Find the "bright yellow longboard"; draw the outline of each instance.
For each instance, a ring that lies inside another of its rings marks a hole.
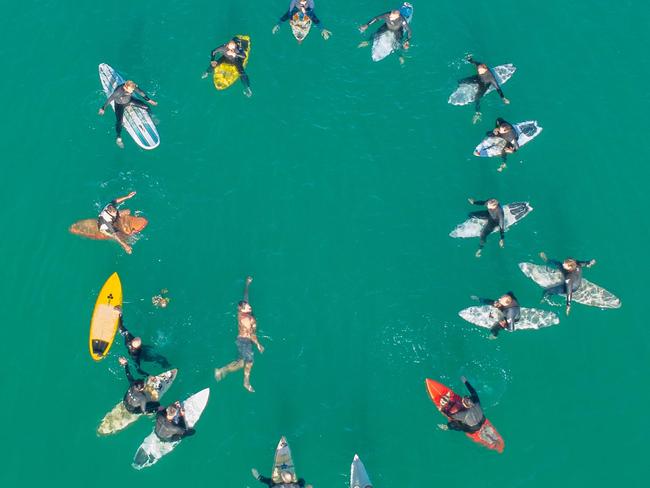
[[[113,273],[104,284],[97,298],[92,316],[90,328],[89,346],[91,357],[96,361],[103,359],[108,353],[111,347],[118,328],[120,313],[115,307],[121,307],[123,302],[122,287],[120,279],[117,273]]]
[[[239,78],[239,74],[237,69],[233,64],[227,63],[220,63],[214,70],[213,79],[216,90],[225,90],[236,82]],[[244,35],[237,35],[232,39],[244,49],[245,57],[243,63],[244,69],[247,65],[251,47],[250,36]]]

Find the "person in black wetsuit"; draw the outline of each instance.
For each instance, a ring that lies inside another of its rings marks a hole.
[[[407,34],[407,38],[403,45],[404,50],[408,50],[410,46],[410,42],[412,35],[412,31],[410,26],[406,19],[401,14],[399,10],[394,10],[377,16],[359,27],[360,32],[365,32],[369,26],[378,21],[382,20],[385,22],[377,31],[376,35],[380,35],[387,30],[394,32],[398,43],[401,42],[405,31]],[[363,41],[357,46],[361,48],[368,45],[369,41]],[[403,62],[402,57],[399,62]]]
[[[501,172],[506,166],[507,155],[515,152],[519,149],[518,136],[516,130],[512,124],[501,118],[496,118],[495,127],[492,131],[489,131],[485,134],[489,137],[497,137],[502,139],[506,142],[501,154],[502,163],[497,171]]]
[[[175,442],[187,437],[195,434],[195,430],[187,427],[185,420],[185,414],[180,402],[175,402],[166,408],[162,407],[158,408],[156,419],[156,424],[154,430],[155,434],[161,441],[168,442]]]
[[[123,403],[127,411],[134,414],[146,414],[155,412],[159,408],[160,404],[151,397],[145,390],[145,381],[142,379],[135,379],[130,371],[127,359],[123,357],[119,357],[119,363],[124,369],[126,375],[129,382],[130,386],[123,398]]]
[[[151,105],[157,105],[157,102],[147,96],[147,94],[143,91],[131,80],[127,80],[124,84],[118,85],[102,107],[99,110],[99,115],[103,115],[107,106],[114,101],[114,108],[116,116],[116,144],[122,149],[124,146],[121,136],[123,115],[125,108],[129,105],[138,106],[149,111],[149,107],[143,102],[133,97],[134,92]]]
[[[480,219],[487,219],[487,222],[483,228],[480,235],[479,247],[475,255],[476,257],[480,257],[487,238],[497,226],[499,228],[500,236],[499,244],[502,249],[504,247],[505,231],[505,218],[503,209],[497,199],[481,200],[476,200],[469,197],[468,202],[473,205],[485,205],[488,210],[472,212],[468,215],[471,217],[476,217]]]
[[[118,328],[120,334],[124,337],[125,347],[127,348],[129,355],[136,365],[139,374],[150,375],[141,369],[141,361],[154,362],[158,364],[163,368],[167,369],[171,367],[171,365],[167,359],[163,356],[154,352],[150,346],[143,346],[141,338],[133,335],[123,326],[122,312],[121,308],[117,307],[120,313]]]
[[[132,248],[120,237],[119,226],[120,213],[118,207],[125,201],[136,195],[134,190],[127,195],[113,200],[104,206],[98,217],[97,223],[99,231],[103,234],[119,243],[127,254],[132,254]]]
[[[505,104],[509,104],[510,102],[504,95],[502,90],[498,82],[489,68],[485,63],[479,62],[474,60],[471,54],[467,58],[468,61],[476,66],[477,71],[477,75],[466,78],[459,81],[459,84],[478,84],[478,91],[475,102],[475,114],[473,118],[473,124],[477,123],[481,119],[480,103],[481,99],[491,85],[498,93]]]
[[[479,302],[486,305],[491,305],[501,311],[504,316],[491,329],[491,339],[496,339],[500,331],[505,329],[511,332],[514,331],[515,325],[520,318],[521,309],[517,299],[513,292],[509,291],[498,299],[498,300],[482,298],[478,298]]]
[[[217,67],[222,64],[230,64],[236,68],[245,87],[244,94],[248,97],[252,96],[252,91],[250,87],[250,82],[248,77],[244,70],[243,63],[246,57],[246,46],[242,44],[248,41],[242,41],[236,37],[228,42],[214,49],[211,53],[211,60],[210,65],[203,74],[201,78],[205,78],[209,75],[212,74]],[[216,59],[217,54],[223,54],[220,58]]]
[[[331,32],[323,27],[321,22],[316,15],[314,11],[315,5],[313,0],[292,0],[286,13],[281,17],[276,25],[272,28],[272,33],[275,34],[279,31],[281,23],[291,19],[297,14],[301,15],[305,15],[311,19],[313,24],[317,26],[321,31],[321,35],[327,41],[331,35]]]
[[[440,403],[442,413],[450,419],[447,424],[439,424],[438,427],[442,430],[448,430],[448,429],[472,433],[479,431],[486,420],[480,405],[480,400],[477,393],[464,376],[460,379],[465,385],[471,396],[460,397],[452,392],[450,392],[441,398]]]
[[[546,262],[558,268],[563,276],[563,283],[545,290],[542,299],[544,299],[553,294],[566,294],[566,316],[570,314],[571,305],[573,293],[578,290],[582,282],[582,268],[585,267],[589,268],[596,264],[596,260],[579,261],[572,258],[567,258],[562,262],[555,260],[549,260],[544,252],[540,252],[540,257]]]
[[[251,471],[254,478],[271,488],[312,488],[312,485],[305,485],[305,480],[301,478],[294,482],[293,481],[293,477],[291,473],[287,471],[281,471],[280,476],[283,480],[279,483],[274,483],[273,479],[260,475],[257,469],[253,468]]]

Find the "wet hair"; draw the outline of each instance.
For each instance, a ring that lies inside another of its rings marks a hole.
[[[243,308],[245,305],[249,305],[248,301],[242,300],[238,302],[238,306],[239,308]]]
[[[497,199],[491,198],[486,203],[487,206],[498,206],[499,203]]]
[[[143,390],[145,386],[145,382],[142,380],[137,380],[134,382],[134,386],[139,390]]]

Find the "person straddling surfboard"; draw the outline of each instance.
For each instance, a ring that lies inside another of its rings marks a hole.
[[[152,392],[147,390],[143,379],[135,379],[130,371],[127,359],[123,357],[119,357],[119,363],[124,369],[126,375],[129,382],[130,386],[123,398],[123,403],[127,411],[134,414],[146,414],[155,412],[160,406],[157,397],[152,396]]]
[[[104,115],[106,109],[111,102],[114,102],[114,109],[116,117],[116,144],[121,148],[125,148],[121,136],[123,115],[125,110],[128,105],[132,105],[140,107],[149,111],[149,107],[143,102],[133,97],[134,93],[138,95],[151,105],[157,105],[157,102],[152,99],[131,80],[127,80],[124,84],[118,85],[110,96],[99,110],[99,115]]]
[[[495,128],[491,131],[486,132],[486,136],[499,138],[504,140],[505,144],[501,153],[502,162],[497,171],[502,172],[506,167],[507,159],[507,155],[515,152],[519,149],[518,136],[515,127],[504,119],[500,117],[496,119]]]
[[[275,34],[280,30],[280,24],[291,19],[296,15],[300,15],[301,19],[305,17],[311,19],[312,23],[318,27],[321,31],[321,36],[327,41],[331,35],[331,31],[324,29],[320,20],[316,15],[314,11],[315,5],[314,0],[291,0],[288,11],[281,17],[276,25],[272,28],[272,33]]]
[[[243,300],[238,303],[238,312],[237,316],[238,324],[238,335],[236,342],[239,353],[238,359],[221,368],[215,369],[215,377],[217,381],[221,381],[228,374],[244,368],[244,377],[243,386],[250,392],[255,392],[254,388],[250,385],[250,376],[254,360],[253,344],[256,346],[260,353],[264,353],[264,348],[259,342],[256,334],[257,328],[257,322],[252,312],[252,308],[249,302],[249,287],[252,281],[252,277],[248,276],[246,280]]]
[[[480,405],[480,400],[477,393],[464,376],[460,379],[465,385],[471,395],[462,397],[451,391],[447,392],[440,400],[441,412],[451,420],[446,424],[437,424],[441,430],[454,430],[472,433],[479,431],[486,420]]]
[[[214,49],[211,53],[211,61],[206,71],[202,74],[202,78],[206,78],[213,73],[216,68],[222,64],[229,64],[233,66],[237,69],[241,80],[245,87],[244,94],[249,98],[252,94],[249,78],[244,69],[243,63],[246,57],[245,49],[238,43],[236,39],[233,39],[228,42]],[[223,54],[220,58],[216,59],[217,54]]]
[[[292,473],[288,471],[281,471],[280,476],[282,480],[280,483],[275,483],[272,478],[266,477],[260,474],[257,469],[253,468],[251,471],[254,478],[271,488],[312,488],[312,485],[305,485],[305,480],[301,478],[294,482]]]
[[[120,315],[118,326],[118,330],[124,339],[125,345],[129,355],[136,365],[138,372],[145,375],[150,375],[141,369],[141,361],[151,362],[155,362],[163,368],[168,369],[172,366],[167,359],[161,355],[154,352],[150,346],[143,346],[141,338],[133,335],[124,327],[123,322],[122,311],[119,307]]]
[[[120,235],[120,214],[118,207],[125,201],[136,195],[134,190],[127,195],[113,200],[104,206],[98,217],[97,223],[99,231],[103,234],[119,243],[127,254],[132,254],[132,249]]]
[[[561,262],[556,260],[548,259],[545,253],[541,251],[540,256],[543,261],[557,268],[562,274],[563,278],[563,282],[556,286],[549,288],[544,291],[542,299],[546,299],[549,295],[558,294],[566,294],[566,316],[570,314],[573,293],[578,290],[582,282],[582,268],[585,267],[589,268],[596,264],[596,260],[594,259],[583,261],[576,260],[572,258],[568,258]]]
[[[488,200],[476,200],[472,198],[468,198],[468,202],[473,205],[486,206],[487,210],[472,212],[468,216],[483,219],[488,219],[481,232],[479,242],[479,247],[475,254],[476,257],[480,257],[487,238],[493,231],[494,229],[498,227],[500,234],[499,246],[503,249],[505,242],[505,218],[504,211],[498,200],[493,198]]]
[[[185,420],[185,413],[181,404],[178,401],[166,407],[159,407],[157,413],[154,431],[157,437],[164,442],[175,442],[180,441],[183,437],[188,437],[195,434],[195,429],[187,427]]]
[[[402,45],[405,50],[409,49],[412,32],[411,28],[407,19],[402,16],[400,10],[394,10],[377,16],[359,27],[359,31],[363,33],[368,29],[368,27],[376,22],[383,20],[385,23],[380,27],[375,35],[380,35],[388,30],[393,31],[398,42],[400,44],[405,31],[407,34],[407,39]],[[369,42],[367,41],[362,41],[358,46],[359,48],[368,46]]]
[[[504,95],[500,86],[494,75],[486,64],[474,60],[470,53],[467,57],[468,61],[476,66],[477,71],[477,75],[466,78],[459,81],[459,84],[465,83],[468,84],[474,83],[478,84],[478,92],[476,96],[475,107],[475,113],[473,117],[473,124],[477,123],[481,119],[480,102],[485,93],[491,85],[497,92],[505,104],[509,104],[510,102]]]
[[[502,318],[497,321],[491,329],[491,339],[496,339],[500,331],[505,329],[511,332],[514,331],[515,325],[521,316],[521,308],[516,297],[512,291],[509,291],[496,300],[487,298],[471,297],[486,305],[491,305],[502,313]]]

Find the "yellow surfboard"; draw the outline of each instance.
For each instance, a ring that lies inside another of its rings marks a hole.
[[[232,64],[226,62],[224,63],[220,63],[214,70],[213,79],[216,90],[225,90],[236,82],[240,78],[237,68]],[[245,58],[243,62],[244,69],[247,65],[251,47],[250,36],[244,35],[237,35],[232,39],[245,51]]]
[[[115,307],[121,307],[123,302],[122,287],[120,279],[117,273],[113,273],[104,284],[97,298],[91,319],[89,345],[91,357],[96,361],[103,359],[108,353],[111,347],[118,328],[120,313]]]

